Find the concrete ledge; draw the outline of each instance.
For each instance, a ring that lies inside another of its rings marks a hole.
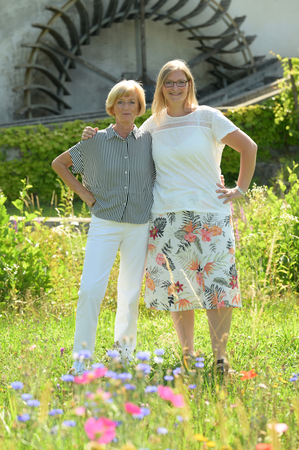
[[[84,226],[89,225],[90,221],[91,223],[91,218],[83,218],[74,216],[72,217],[65,218],[53,217],[48,218],[42,217],[38,217],[35,219],[31,221],[26,222],[26,225],[30,225],[34,223],[34,222],[41,223],[42,221],[43,225],[45,225],[51,228],[52,227],[56,227],[62,225],[71,225]],[[23,216],[11,216],[10,219],[10,223],[13,224],[15,223],[15,220],[20,221],[24,220],[26,218]]]

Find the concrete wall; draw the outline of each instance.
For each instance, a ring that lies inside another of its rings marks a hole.
[[[1,21],[0,34],[0,74],[1,78],[0,103],[0,124],[23,117],[14,115],[14,111],[23,105],[23,93],[12,91],[14,87],[24,84],[25,69],[15,69],[16,65],[23,64],[28,61],[30,49],[20,47],[23,42],[35,43],[41,30],[30,26],[35,22],[47,23],[53,14],[45,9],[45,5],[63,6],[67,0],[0,0]],[[299,39],[298,26],[299,0],[250,0],[233,0],[229,10],[231,17],[246,15],[247,19],[241,27],[248,35],[257,34],[258,37],[251,47],[253,55],[268,55],[271,50],[284,56],[299,56]],[[113,24],[111,28],[103,29],[100,36],[91,37],[91,45],[82,47],[82,58],[87,60],[118,78],[125,72],[136,72],[134,21],[127,21],[123,23]],[[154,80],[160,68],[167,60],[178,58],[189,60],[197,55],[196,44],[188,40],[186,33],[178,33],[175,26],[168,27],[162,22],[146,21],[148,75]],[[72,108],[71,113],[92,111],[103,108],[106,95],[113,84],[78,64],[76,69],[70,71],[72,82],[66,83],[71,95],[64,98]],[[207,62],[195,67],[193,71],[199,88],[214,79],[207,71],[212,68]],[[195,7],[199,0],[190,0],[179,14],[187,13]],[[244,63],[241,54],[229,55],[230,60],[240,64]],[[226,26],[220,22],[210,30],[221,32]],[[208,8],[199,20],[204,20],[212,14],[212,10]],[[84,0],[88,8],[92,13],[92,0]],[[165,6],[167,11],[176,0],[169,0]],[[39,94],[41,101],[43,96]],[[157,1],[151,0],[153,4]]]

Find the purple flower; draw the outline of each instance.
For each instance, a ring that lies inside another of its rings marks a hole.
[[[171,375],[167,375],[163,377],[165,378],[164,379],[167,381],[171,381],[175,378]]]
[[[126,390],[135,390],[136,388],[136,386],[132,384],[125,384],[124,386]]]
[[[60,349],[61,358],[62,357],[65,349],[66,348],[62,347]]]
[[[141,413],[144,417],[150,415],[151,412],[149,408],[143,407],[141,409]]]
[[[164,427],[158,427],[157,430],[157,434],[162,434],[164,435],[168,433],[168,429]]]
[[[176,418],[178,421],[179,422],[183,422],[183,417],[181,415],[177,415]]]
[[[17,416],[17,420],[20,422],[25,422],[29,420],[30,420],[30,415],[28,414],[22,414],[24,415],[19,415]]]
[[[56,386],[59,391],[60,388],[60,384],[57,384]]]
[[[123,381],[132,379],[132,374],[128,373],[122,373],[118,375],[118,378],[122,380]]]
[[[67,374],[66,375],[62,375],[61,378],[63,381],[68,382],[73,382],[75,377],[73,375]],[[58,388],[58,385],[57,386]]]
[[[100,363],[96,363],[91,366],[93,368],[91,369],[97,370],[95,369],[100,369],[105,367],[104,364]]]
[[[26,401],[32,398],[32,395],[31,394],[27,394],[25,393],[21,395],[21,398],[25,401]]]
[[[116,350],[108,350],[107,352],[107,356],[112,358],[116,358],[120,356],[118,351]]]
[[[146,351],[139,351],[141,352],[137,352],[136,356],[139,360],[144,361],[148,361],[150,358],[150,352]]]
[[[27,405],[32,407],[36,407],[40,406],[40,401],[39,401],[35,399],[30,399],[27,401]]]
[[[16,390],[23,389],[24,386],[22,382],[16,381],[17,382],[12,382],[11,385],[12,388]]]
[[[63,422],[62,425],[66,427],[74,427],[76,426],[76,422],[73,420],[67,420]]]
[[[181,368],[179,367],[175,368],[173,371],[173,375],[175,375],[175,376],[181,373]]]
[[[155,355],[159,356],[163,356],[165,352],[164,349],[157,349],[154,351]]]
[[[202,357],[196,357],[196,361],[201,362],[205,361],[204,360],[204,358]]]
[[[82,360],[86,359],[90,359],[92,357],[92,353],[88,350],[83,349],[78,352],[78,359]]]
[[[137,370],[142,371],[146,374],[149,374],[151,370],[151,369],[150,365],[143,363],[141,363],[136,366]]]
[[[54,409],[48,412],[48,413],[50,416],[61,415],[63,414],[63,410],[61,409]]]
[[[199,368],[203,368],[204,367],[204,363],[200,362],[196,363],[195,362],[195,367]]]
[[[105,377],[110,378],[118,379],[116,378],[118,378],[118,374],[115,372],[110,370],[106,372]]]
[[[155,386],[148,386],[145,388],[145,392],[148,393],[153,393],[157,392],[158,388]]]
[[[189,389],[194,389],[198,386],[195,384],[190,384],[189,387]]]

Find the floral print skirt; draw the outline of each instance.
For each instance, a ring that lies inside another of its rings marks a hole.
[[[227,215],[210,213],[199,213],[191,211],[182,211],[166,213],[161,215],[152,214],[150,222],[150,230],[148,254],[147,261],[145,299],[146,306],[152,309],[175,311],[197,309],[213,309],[225,307],[241,307],[241,301],[238,283],[238,276],[235,264],[235,242],[231,216]]]

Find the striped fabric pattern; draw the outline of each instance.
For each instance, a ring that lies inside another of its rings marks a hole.
[[[148,222],[153,201],[153,189],[155,170],[152,157],[151,136],[149,132],[141,131],[135,126],[126,139],[121,138],[110,125],[107,129],[101,130],[91,139],[82,141],[68,150],[73,163],[72,172],[81,174],[83,184],[94,196],[96,200],[95,204],[90,208],[90,212],[98,218],[120,222],[136,224],[142,224]]]

